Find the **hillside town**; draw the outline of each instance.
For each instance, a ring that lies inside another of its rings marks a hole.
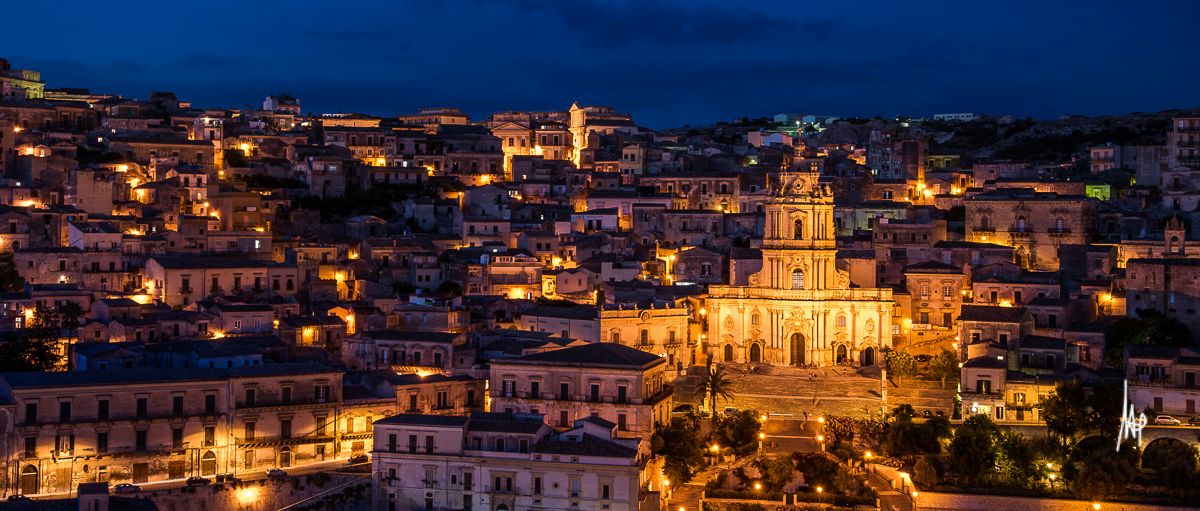
[[[703,126],[647,128],[622,107],[565,101],[558,111],[499,111],[480,116],[446,105],[407,113],[311,112],[296,96],[278,92],[244,107],[198,104],[166,90],[141,98],[44,82],[40,73],[0,59],[0,331],[0,495],[0,509],[36,509],[47,500],[88,509],[189,509],[203,498],[210,509],[749,511],[787,508],[972,509],[952,497],[982,491],[1080,502],[1078,509],[1149,509],[1109,501],[1151,502],[1156,510],[1200,501],[1196,449],[1200,442],[1200,233],[1200,110],[1034,120],[979,112],[868,119],[802,112],[747,116]]]

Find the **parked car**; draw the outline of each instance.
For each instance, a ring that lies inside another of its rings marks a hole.
[[[287,477],[287,472],[279,468],[272,468],[267,471],[267,476],[270,478],[282,478]]]
[[[686,404],[682,404],[675,406],[672,410],[672,414],[685,414],[694,410],[694,406],[691,404],[684,403]]]
[[[216,483],[233,484],[239,484],[243,481],[239,478],[233,474],[220,474],[216,476]]]
[[[919,354],[914,357],[916,361],[923,363],[928,362],[933,358],[929,355],[925,354]]]
[[[1155,417],[1154,422],[1157,425],[1163,425],[1178,426],[1182,424],[1180,420],[1168,415],[1159,415]]]
[[[186,481],[186,486],[202,486],[211,484],[211,480],[207,478],[199,476],[189,477]]]
[[[925,418],[931,418],[933,415],[932,411],[931,411],[927,409],[922,411],[922,416]]]
[[[30,497],[23,495],[19,494],[15,494],[7,497],[7,501],[27,501],[31,500]]]
[[[1195,426],[1200,425],[1200,416],[1195,416],[1197,417],[1193,417],[1189,420],[1189,424]]]
[[[369,462],[369,456],[366,454],[359,454],[350,457],[346,463],[350,465],[361,464]]]
[[[139,493],[142,489],[138,486],[133,484],[127,483],[121,483],[114,486],[113,490],[115,494],[130,494]]]

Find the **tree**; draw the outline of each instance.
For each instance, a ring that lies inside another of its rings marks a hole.
[[[716,430],[717,412],[716,404],[718,398],[729,400],[733,400],[733,394],[732,389],[733,381],[725,372],[723,367],[709,364],[708,371],[700,382],[700,389],[703,395],[707,397],[712,415],[712,424],[714,431]]]
[[[58,342],[61,331],[61,324],[57,314],[53,310],[43,306],[37,306],[24,329],[6,333],[0,343],[0,371],[44,371],[56,368],[61,360]]]
[[[957,429],[950,445],[950,463],[953,470],[971,484],[978,484],[986,473],[992,470],[995,465],[997,454],[995,441],[998,431],[997,426],[985,415],[974,415],[963,422]]]
[[[1138,309],[1137,318],[1129,317],[1122,318],[1113,323],[1107,334],[1104,357],[1106,364],[1119,367],[1123,363],[1124,347],[1130,345],[1190,346],[1192,341],[1191,332],[1185,324],[1156,310],[1150,309]]]
[[[1123,401],[1123,389],[1121,385],[1109,382],[1095,384],[1087,400],[1088,408],[1086,430],[1107,438],[1115,438],[1119,429],[1123,408],[1127,404]]]
[[[999,474],[1011,485],[1019,487],[1026,487],[1033,481],[1041,478],[1043,465],[1038,463],[1035,449],[1032,443],[1020,433],[1010,432],[1000,432],[996,438],[997,454],[997,465]]]
[[[940,455],[941,447],[941,439],[951,436],[951,430],[948,419],[941,417],[936,417],[919,424],[912,421],[916,414],[911,405],[903,404],[894,408],[892,414],[892,420],[888,425],[883,438],[883,446],[885,451],[892,456],[903,460],[910,461],[916,456],[922,454]]]
[[[767,490],[774,491],[778,491],[782,489],[795,478],[795,463],[791,456],[785,455],[777,456],[763,456],[754,461],[753,464],[759,471],[762,474],[761,479]]]
[[[913,472],[913,480],[917,483],[926,488],[934,486],[941,482],[936,468],[930,460],[930,456],[924,456],[915,464]]]
[[[902,382],[902,378],[915,375],[917,371],[917,365],[915,360],[912,355],[904,351],[898,350],[892,350],[887,352],[885,359],[886,368],[889,373],[896,381],[898,387]]]
[[[651,440],[651,446],[652,452],[665,458],[664,470],[669,480],[676,484],[682,484],[690,480],[704,461],[704,451],[699,432],[699,424],[679,418],[674,418],[668,426],[657,430]]]
[[[17,271],[12,252],[4,252],[0,254],[0,292],[15,292],[22,291],[25,285],[25,281]]]
[[[78,303],[72,301],[65,303],[59,307],[57,312],[61,322],[61,327],[68,330],[71,337],[75,337],[77,331],[85,314],[82,308]]]
[[[1163,438],[1151,442],[1145,449],[1141,458],[1142,467],[1153,471],[1160,481],[1169,488],[1177,490],[1195,486],[1197,467],[1197,450],[1187,443],[1171,438]]]
[[[1073,491],[1076,497],[1096,501],[1109,499],[1124,492],[1136,474],[1136,451],[1130,450],[1124,452],[1134,452],[1132,463],[1130,456],[1105,451],[1097,452],[1081,464],[1078,476],[1073,483]]]
[[[1077,381],[1069,381],[1058,384],[1054,392],[1041,402],[1042,416],[1047,425],[1048,429],[1058,437],[1063,454],[1066,454],[1077,433],[1086,426],[1088,419],[1086,405],[1087,400],[1082,384]]]
[[[743,447],[751,445],[757,445],[758,437],[762,424],[759,419],[759,412],[751,410],[740,410],[726,414],[721,414],[716,423],[716,428],[713,433],[714,437],[719,438],[720,444],[735,448]]]
[[[948,350],[944,350],[929,362],[929,368],[933,377],[939,379],[941,388],[944,388],[947,380],[953,381],[958,379],[960,372],[958,357],[952,352]]]

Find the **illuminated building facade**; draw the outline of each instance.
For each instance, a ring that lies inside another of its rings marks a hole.
[[[784,172],[779,175],[771,190],[773,197],[764,204],[766,221],[762,247],[762,270],[749,277],[748,286],[710,286],[707,302],[708,348],[716,361],[827,366],[837,364],[875,365],[881,362],[880,351],[892,346],[892,293],[890,289],[851,288],[848,273],[836,267],[836,253],[833,196],[828,187],[817,182],[819,174],[810,172]]]

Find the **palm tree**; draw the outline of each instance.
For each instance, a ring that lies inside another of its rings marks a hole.
[[[712,426],[715,431],[717,415],[716,404],[718,397],[727,400],[733,400],[732,386],[733,382],[731,378],[727,375],[722,367],[713,365],[709,365],[707,374],[705,374],[700,384],[700,388],[702,392],[707,398],[710,404],[710,410],[712,414]]]
[[[67,329],[70,333],[71,337],[74,337],[77,330],[81,324],[81,319],[84,317],[85,313],[81,306],[77,303],[72,301],[67,302],[60,306],[58,312],[61,317],[61,327]]]

